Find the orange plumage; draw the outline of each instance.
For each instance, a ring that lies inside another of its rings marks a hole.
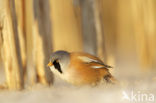
[[[81,56],[86,56],[92,59],[97,60],[103,62],[98,58],[96,57],[86,53],[71,53],[70,57],[71,61],[70,64],[69,69],[73,69],[74,67],[74,70],[72,70],[73,72],[72,71],[74,79],[76,79],[74,83],[79,85],[80,84],[96,84],[102,80],[102,78],[103,80],[105,76],[110,76],[110,78],[113,78],[109,72],[107,68],[105,68],[95,69],[90,67],[95,66],[100,66],[100,64],[94,63],[95,62],[91,63],[88,64],[84,62],[80,59],[77,58]]]

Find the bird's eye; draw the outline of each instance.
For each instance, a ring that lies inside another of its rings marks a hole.
[[[56,69],[61,73],[63,73],[61,69],[61,67],[58,60],[54,60],[53,64],[55,68]]]

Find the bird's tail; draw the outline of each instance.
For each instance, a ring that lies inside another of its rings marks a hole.
[[[120,82],[118,80],[114,78],[111,74],[107,74],[109,75],[104,76],[104,80],[108,83],[114,84],[118,84]]]

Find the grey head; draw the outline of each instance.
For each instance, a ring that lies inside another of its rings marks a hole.
[[[69,64],[70,58],[70,53],[66,51],[60,50],[58,51],[57,51],[53,53],[52,54],[50,58],[50,60],[54,67],[52,69],[50,66],[51,70],[51,71],[60,73],[60,74],[64,73],[65,70]],[[54,69],[56,70],[53,70]]]

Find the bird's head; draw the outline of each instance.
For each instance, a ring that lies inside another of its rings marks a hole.
[[[54,74],[61,76],[66,72],[66,68],[68,67],[70,59],[70,53],[69,53],[65,51],[59,50],[61,51],[57,51],[53,53],[52,54],[50,58],[50,60],[48,64],[47,63],[48,68],[49,66],[51,70]]]

